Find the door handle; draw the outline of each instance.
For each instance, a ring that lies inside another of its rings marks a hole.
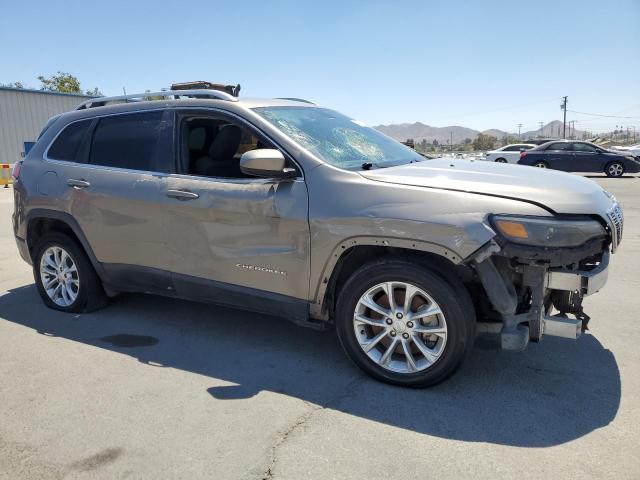
[[[175,198],[179,200],[190,200],[199,198],[198,194],[193,192],[181,190],[167,190],[166,194],[168,197]]]
[[[80,179],[68,179],[67,181],[67,185],[74,188],[79,189],[86,188],[90,186],[90,183],[84,180]]]

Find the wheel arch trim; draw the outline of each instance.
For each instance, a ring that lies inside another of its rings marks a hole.
[[[26,216],[25,222],[26,226],[25,241],[29,245],[29,227],[32,221],[39,219],[47,219],[58,220],[66,224],[73,232],[80,242],[81,246],[87,255],[99,278],[104,282],[107,277],[101,263],[97,259],[86,237],[77,221],[68,213],[55,210],[36,208],[29,211]],[[30,250],[28,255],[32,256]]]
[[[459,264],[464,260],[457,252],[435,243],[419,240],[414,240],[392,237],[366,236],[349,237],[336,245],[326,262],[317,283],[314,288],[315,292],[310,304],[310,317],[327,320],[326,312],[327,292],[339,263],[344,260],[345,254],[354,247],[363,246],[388,247],[434,254],[439,256],[455,265]]]

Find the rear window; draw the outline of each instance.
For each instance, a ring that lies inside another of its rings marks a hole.
[[[64,128],[47,152],[47,156],[49,159],[69,161],[75,162],[80,160],[80,148],[85,135],[91,124],[92,120],[83,120],[71,124]]]
[[[163,111],[148,112],[120,115],[102,118],[97,126],[93,135],[89,163],[98,165],[146,171],[158,171],[156,161],[158,144],[161,138],[163,129]]]
[[[571,144],[567,142],[561,142],[557,143],[554,143],[550,145],[545,149],[549,150],[571,150]]]

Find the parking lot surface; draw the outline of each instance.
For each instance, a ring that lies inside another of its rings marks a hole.
[[[496,338],[480,337],[463,368],[451,380],[428,390],[410,390],[384,385],[366,377],[345,358],[332,331],[320,333],[300,328],[284,320],[214,306],[142,295],[123,295],[113,300],[108,308],[91,314],[70,315],[46,309],[36,293],[30,268],[19,258],[11,229],[12,189],[0,189],[0,479],[180,478],[239,479],[540,478],[640,479],[640,178],[626,177],[618,179],[594,178],[622,202],[626,218],[623,244],[612,260],[608,283],[602,292],[585,300],[585,310],[592,318],[589,331],[576,342],[548,337],[519,355],[498,350]]]

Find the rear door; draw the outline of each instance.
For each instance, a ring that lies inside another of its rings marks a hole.
[[[571,149],[571,142],[557,142],[552,144],[545,150],[547,163],[549,164],[550,168],[565,171],[574,171],[575,161],[574,155]]]
[[[169,273],[162,271],[167,238],[160,189],[161,180],[171,168],[172,156],[170,151],[172,130],[170,114],[162,110],[156,110],[104,116],[93,120],[86,145],[85,163],[79,163],[65,172],[67,187],[73,191],[71,199],[70,212],[77,221],[88,240],[98,261],[102,262],[110,281],[117,288],[150,291],[167,291],[171,286]]]
[[[519,159],[522,146],[520,145],[512,145],[503,149],[500,156],[506,159],[508,163],[517,163]]]
[[[242,153],[253,148],[277,148],[269,139],[243,119],[225,112],[209,110],[178,110],[175,123],[178,157],[176,172],[163,181],[163,195],[168,227],[168,247],[165,258],[170,265],[177,294],[191,298],[201,298],[229,304],[240,304],[255,309],[268,311],[277,303],[288,298],[302,300],[301,308],[306,309],[309,287],[309,259],[310,239],[308,219],[308,193],[301,171],[289,156],[290,167],[298,170],[299,178],[284,180],[258,178],[241,174],[238,162]],[[263,305],[250,305],[256,296],[264,298]]]

